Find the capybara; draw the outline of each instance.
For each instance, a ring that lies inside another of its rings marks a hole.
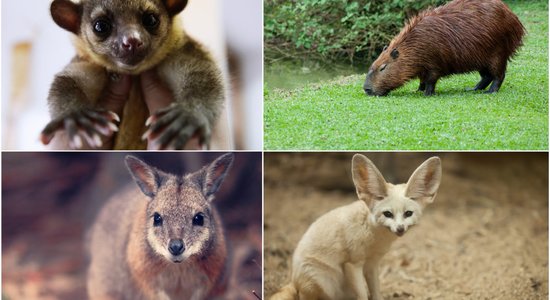
[[[369,68],[363,88],[366,94],[383,96],[414,78],[420,78],[419,91],[424,91],[424,95],[434,95],[435,86],[438,79],[448,75],[478,71],[482,78],[472,90],[483,90],[492,84],[486,93],[496,93],[504,81],[507,63],[522,44],[525,29],[515,14],[500,0],[454,0],[442,6],[424,11],[410,19],[408,23],[383,51]]]

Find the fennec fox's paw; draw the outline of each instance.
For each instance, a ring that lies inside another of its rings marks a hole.
[[[202,112],[198,111],[191,112],[186,109],[183,104],[177,103],[173,103],[169,106],[159,110],[149,117],[146,122],[148,129],[142,137],[143,140],[147,139],[152,142],[156,149],[171,149],[178,150],[182,149],[190,138],[195,134],[199,134],[199,145],[203,148],[210,148],[211,129],[207,118]]]
[[[119,116],[114,112],[101,109],[81,109],[57,118],[51,121],[42,131],[40,137],[41,142],[46,145],[50,143],[56,133],[60,131],[65,131],[69,140],[69,145],[71,149],[82,149],[86,142],[90,148],[100,148],[103,144],[103,138],[110,138],[118,129],[116,122],[120,121]]]

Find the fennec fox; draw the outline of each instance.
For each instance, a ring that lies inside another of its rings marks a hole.
[[[383,300],[379,287],[378,270],[379,262],[396,238],[403,235],[409,228],[418,223],[423,208],[434,200],[441,178],[441,165],[439,157],[432,157],[417,168],[406,184],[395,185],[387,183],[373,163],[363,155],[356,154],[352,161],[352,169],[353,179],[359,200],[345,206],[334,209],[317,219],[309,228],[299,242],[293,256],[291,282],[270,299],[340,299],[353,298],[367,300],[369,292],[372,300]]]
[[[126,156],[126,164],[139,189],[133,186],[110,200],[101,211],[91,231],[90,250],[91,259],[88,277],[88,293],[90,299],[203,299],[214,296],[218,292],[223,291],[224,282],[222,276],[225,269],[226,249],[223,231],[217,211],[211,202],[233,162],[233,154],[228,153],[220,157],[197,172],[182,176],[171,175],[161,171],[132,156]]]

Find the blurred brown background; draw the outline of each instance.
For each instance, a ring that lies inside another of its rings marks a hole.
[[[434,203],[426,208],[418,226],[396,241],[381,263],[380,276],[382,294],[387,299],[548,299],[548,153],[421,153],[417,152],[401,153],[364,153],[374,162],[389,183],[404,183],[418,166],[429,156],[441,156],[443,168],[442,183]],[[323,214],[334,208],[348,204],[357,199],[351,176],[351,152],[329,153],[265,153],[264,214],[264,290],[266,299],[289,281],[291,256],[299,240],[311,223]]]
[[[125,153],[2,153],[2,299],[86,299],[86,256],[84,250],[84,241],[86,232],[104,202],[118,190],[128,184],[135,185],[124,164]],[[223,221],[230,251],[230,278],[227,298],[240,299],[256,299],[251,291],[261,291],[262,209],[262,153],[235,153],[235,161],[215,200]],[[196,171],[223,153],[132,153],[148,163],[168,172],[179,174]]]

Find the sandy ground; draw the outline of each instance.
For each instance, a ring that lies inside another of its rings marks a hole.
[[[124,165],[124,153],[2,153],[2,299],[86,299],[86,279],[87,259],[85,243],[87,230],[105,201],[122,188],[135,185]],[[217,194],[215,201],[222,218],[229,247],[228,280],[229,287],[224,299],[257,299],[251,291],[260,292],[262,283],[261,256],[262,247],[261,230],[261,191],[261,153],[241,153],[236,156],[233,166]],[[141,153],[137,155],[163,170],[175,173],[184,173],[194,171],[218,157],[220,153]]]
[[[381,263],[380,277],[383,299],[548,299],[548,153],[439,153],[443,163],[443,179],[436,201],[426,209],[420,224],[395,242]],[[352,153],[265,153],[264,291],[266,299],[289,280],[289,266],[292,253],[297,243],[309,225],[323,213],[356,200],[350,169]],[[389,182],[404,182],[419,164],[430,155],[421,153],[366,153],[368,157],[376,164]]]

